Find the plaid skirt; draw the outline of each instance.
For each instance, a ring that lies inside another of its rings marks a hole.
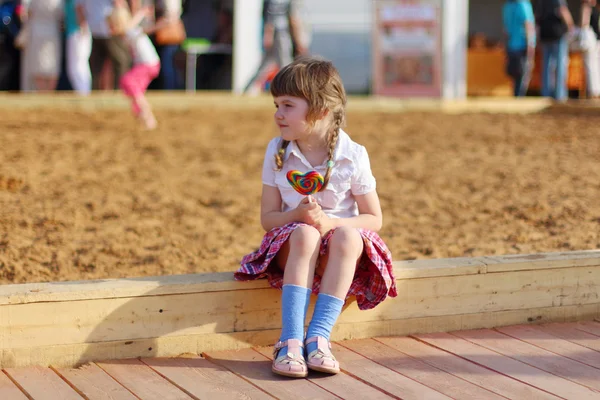
[[[355,274],[347,296],[355,296],[359,309],[364,310],[373,308],[386,299],[387,296],[396,297],[397,292],[393,270],[391,253],[380,237],[374,232],[363,229],[358,229],[363,240],[364,248],[362,255],[358,261]],[[272,287],[280,289],[283,284],[283,271],[272,262],[282,246],[297,227],[306,224],[294,222],[283,226],[275,228],[266,233],[258,250],[243,257],[240,268],[234,274],[235,279],[242,281],[268,278],[269,282]],[[320,248],[320,255],[325,255],[328,250],[328,244],[334,230],[323,236]],[[314,294],[318,294],[320,289],[321,277],[315,274],[312,290]]]

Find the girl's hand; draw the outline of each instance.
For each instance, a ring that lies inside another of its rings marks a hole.
[[[324,215],[320,206],[316,201],[309,196],[306,196],[300,203],[296,209],[298,213],[298,218],[300,222],[303,222],[312,226],[316,226],[319,224],[322,217]]]
[[[329,231],[335,228],[335,226],[332,219],[329,217],[321,210],[321,217],[319,218],[319,222],[315,226],[319,231],[322,237],[326,235]]]

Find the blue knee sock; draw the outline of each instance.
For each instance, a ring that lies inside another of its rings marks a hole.
[[[322,293],[318,295],[312,319],[309,325],[306,337],[308,339],[317,336],[323,337],[329,340],[331,331],[341,312],[344,304],[343,300],[333,296]],[[307,345],[306,350],[308,354],[317,349],[317,343],[314,342]]]
[[[304,334],[304,324],[310,299],[311,289],[295,285],[285,284],[282,289],[282,330],[280,338],[281,342],[291,339],[297,339],[303,342]],[[278,355],[287,353],[287,346],[279,351]]]

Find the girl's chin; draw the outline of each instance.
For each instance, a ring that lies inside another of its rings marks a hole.
[[[280,134],[283,140],[290,141],[296,140],[298,136],[289,132],[284,132],[280,131]]]

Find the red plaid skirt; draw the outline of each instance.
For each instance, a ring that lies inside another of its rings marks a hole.
[[[387,296],[396,297],[397,292],[393,270],[391,253],[380,237],[374,232],[363,229],[358,229],[364,242],[363,254],[357,264],[355,275],[347,296],[355,295],[359,309],[364,310],[373,308],[383,301]],[[275,228],[266,233],[258,250],[245,256],[241,262],[241,267],[234,274],[235,279],[242,281],[259,279],[267,277],[271,286],[280,289],[283,284],[283,271],[271,263],[282,246],[297,227],[306,224],[294,222],[281,227]],[[325,255],[328,250],[328,243],[333,233],[333,229],[323,237],[320,249],[320,255]],[[312,291],[315,295],[320,291],[321,276],[315,275]]]

